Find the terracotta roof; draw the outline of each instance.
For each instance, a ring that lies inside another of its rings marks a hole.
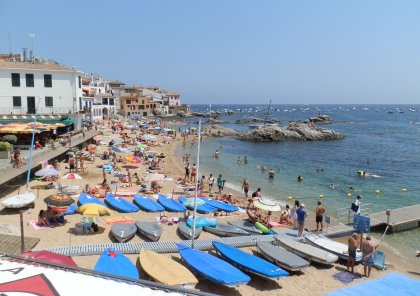
[[[178,93],[174,92],[168,92],[167,95],[170,96],[180,96]]]
[[[62,71],[74,71],[74,70],[68,67],[62,65],[49,62],[50,63],[42,63],[20,62],[14,62],[10,61],[0,60],[0,69],[22,69],[37,70],[41,70]]]

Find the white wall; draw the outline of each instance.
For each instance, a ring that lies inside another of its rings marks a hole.
[[[78,87],[78,76],[82,74],[77,71],[69,72],[63,71],[54,71],[46,70],[0,69],[0,114],[27,114],[27,97],[35,97],[35,102],[38,107],[38,114],[64,114],[79,112],[79,100],[82,96],[82,89]],[[20,87],[12,87],[11,73],[20,73]],[[26,87],[26,79],[25,74],[34,74],[34,87]],[[44,74],[48,74],[52,75],[52,88],[44,87]],[[13,96],[21,96],[22,107],[13,108]],[[53,97],[53,107],[47,107],[45,104],[45,97]]]

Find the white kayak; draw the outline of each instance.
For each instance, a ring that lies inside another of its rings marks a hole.
[[[26,192],[26,193],[8,198],[1,202],[4,207],[9,208],[19,208],[26,207],[30,205],[35,202],[36,196],[31,192]]]
[[[349,253],[348,252],[348,247],[347,245],[330,239],[324,236],[315,234],[316,233],[308,233],[305,235],[305,239],[313,245],[320,248],[330,252],[336,255],[340,258],[343,259],[348,260]],[[362,258],[362,252],[358,251],[356,253],[356,262],[360,261]]]

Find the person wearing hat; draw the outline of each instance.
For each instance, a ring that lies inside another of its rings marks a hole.
[[[356,254],[358,243],[358,235],[357,233],[353,233],[351,237],[348,240],[348,252],[349,256],[348,257],[347,270],[351,272],[352,273],[354,273],[354,266],[355,262]]]
[[[298,225],[298,237],[302,236],[304,227],[305,219],[307,216],[306,210],[305,209],[305,205],[302,203],[298,209],[296,210]]]

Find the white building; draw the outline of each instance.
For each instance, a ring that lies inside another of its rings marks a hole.
[[[37,114],[63,114],[76,113],[82,110],[82,91],[81,72],[76,70],[44,59],[34,59],[31,61],[17,61],[13,57],[8,59],[0,59],[0,114],[34,114],[37,107]]]

